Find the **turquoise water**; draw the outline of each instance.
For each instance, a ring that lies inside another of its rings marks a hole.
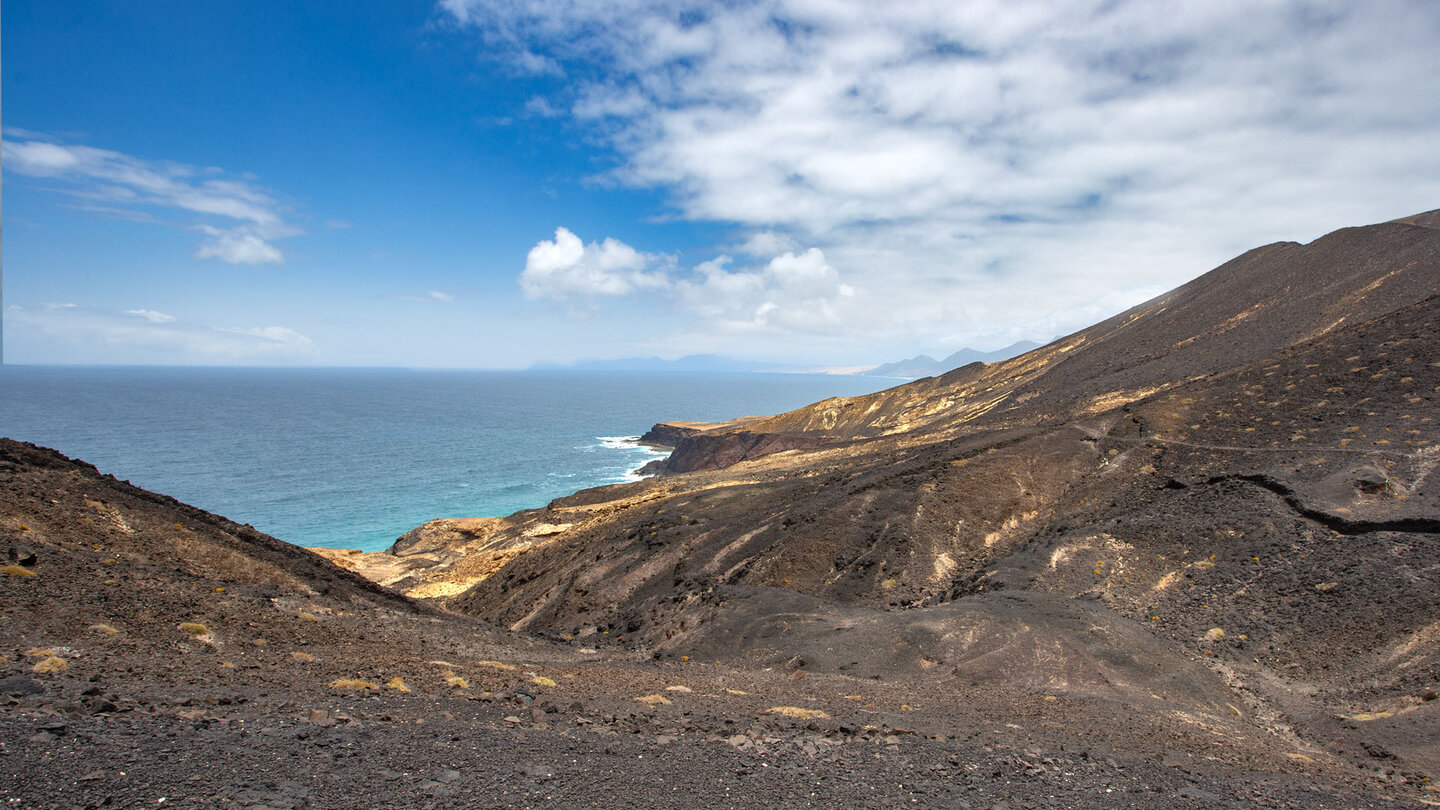
[[[633,441],[655,422],[676,419],[711,421],[751,414],[778,413],[828,397],[866,394],[896,383],[891,379],[818,375],[734,374],[423,371],[380,369],[279,369],[4,366],[0,368],[0,435],[52,447],[112,474],[301,545],[381,550],[414,526],[438,517],[495,516],[538,506],[577,489],[634,479],[633,470],[658,455]]]

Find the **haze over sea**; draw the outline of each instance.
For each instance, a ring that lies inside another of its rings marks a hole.
[[[828,397],[866,394],[896,383],[890,378],[744,373],[735,374],[438,371],[434,370],[4,366],[0,368],[0,435],[52,447],[144,488],[163,493],[300,545],[382,550],[404,532],[436,517],[496,516],[535,507],[581,488],[635,479],[633,469],[662,454],[633,442],[657,420],[710,420],[781,412]]]

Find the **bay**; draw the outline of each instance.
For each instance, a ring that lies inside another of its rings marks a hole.
[[[633,441],[655,422],[674,419],[716,421],[744,415],[778,413],[829,397],[866,394],[897,383],[888,378],[796,374],[485,371],[151,367],[0,366],[0,435],[51,447],[145,488],[161,492],[300,545],[381,550],[406,531],[432,518],[497,516],[537,506],[581,488],[635,479],[634,470],[660,454]]]

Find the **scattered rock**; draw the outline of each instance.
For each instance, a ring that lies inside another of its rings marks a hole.
[[[553,778],[555,772],[551,767],[547,766],[530,763],[522,763],[516,767],[517,772],[529,778],[543,780]]]
[[[46,688],[38,681],[30,677],[22,675],[17,675],[0,679],[0,694],[4,694],[16,696],[43,694]]]

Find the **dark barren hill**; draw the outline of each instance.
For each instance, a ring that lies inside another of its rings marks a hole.
[[[1436,404],[1440,388],[1440,217],[1434,213],[1256,249],[1160,298],[1007,362],[978,363],[862,398],[828,400],[787,414],[715,425],[662,423],[651,438],[676,448],[661,477],[583,492],[507,518],[438,520],[404,535],[389,553],[325,552],[330,562],[36,448],[0,443],[0,528],[20,564],[4,577],[0,788],[31,806],[155,806],[157,799],[250,806],[676,806],[1171,807],[1420,806],[1440,802],[1440,529]],[[347,567],[418,601],[379,588],[341,569]]]

